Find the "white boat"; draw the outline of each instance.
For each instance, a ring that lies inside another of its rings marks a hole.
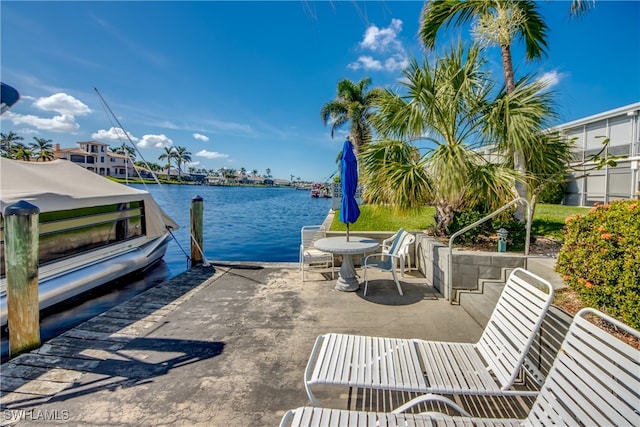
[[[41,310],[131,273],[144,269],[161,260],[165,253],[171,236],[170,229],[177,229],[178,225],[162,210],[147,191],[135,189],[116,183],[65,160],[57,160],[49,162],[26,162],[0,158],[0,204],[1,210],[0,227],[0,325],[7,325],[7,304],[4,248],[5,239],[12,237],[5,234],[4,215],[6,207],[22,200],[39,207],[39,300]]]

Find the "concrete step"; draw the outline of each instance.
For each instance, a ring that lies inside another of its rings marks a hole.
[[[480,291],[490,300],[497,302],[501,294],[505,284],[505,282],[494,279],[488,279],[490,280],[484,279],[486,280],[481,280],[479,291]]]
[[[460,304],[463,308],[476,322],[482,326],[486,326],[496,304],[497,300],[487,296],[486,294],[470,293],[460,293],[459,298]],[[489,286],[484,289],[493,287]]]
[[[555,272],[556,258],[550,257],[541,257],[531,256],[527,258],[527,269],[533,273],[549,281],[555,290],[566,288],[566,285],[559,273]]]

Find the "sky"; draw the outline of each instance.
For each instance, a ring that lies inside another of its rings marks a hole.
[[[397,90],[402,68],[412,59],[434,58],[455,40],[471,41],[469,30],[450,28],[439,34],[435,51],[425,51],[417,36],[423,2],[375,1],[194,1],[108,1],[1,1],[0,79],[20,91],[21,100],[0,119],[1,133],[16,132],[28,143],[35,137],[48,139],[64,148],[76,147],[79,141],[97,140],[116,147],[126,143],[122,127],[138,149],[138,159],[163,164],[157,159],[167,146],[186,146],[195,168],[248,170],[286,180],[325,181],[336,171],[336,159],[349,129],[345,126],[331,138],[330,126],[323,125],[319,110],[336,96],[337,83],[344,78],[355,82],[370,76],[373,85]],[[585,16],[569,18],[569,1],[540,1],[538,7],[549,27],[547,56],[536,62],[526,62],[521,44],[515,44],[512,55],[517,77],[530,73],[549,82],[555,94],[561,119],[557,125],[640,101],[640,2],[598,0]],[[499,48],[486,47],[487,66],[499,84],[503,83]],[[100,96],[115,116],[110,115]]]

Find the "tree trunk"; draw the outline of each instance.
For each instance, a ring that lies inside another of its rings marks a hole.
[[[505,79],[506,93],[511,94],[515,89],[515,82],[511,54],[509,45],[501,45],[501,49],[504,75]],[[513,149],[513,155],[514,169],[523,176],[526,172],[524,155],[517,149]],[[517,196],[527,199],[527,187],[525,183],[515,180],[514,183],[514,189]],[[525,221],[525,206],[518,204],[516,205],[514,215],[517,220],[522,223]]]
[[[448,227],[453,220],[453,207],[444,200],[441,200],[436,203],[436,233],[439,235],[449,235]]]

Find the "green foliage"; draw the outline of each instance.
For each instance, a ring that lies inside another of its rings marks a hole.
[[[560,253],[556,267],[557,271],[564,275],[564,280],[573,287],[587,305],[607,312],[613,316],[619,317],[626,323],[635,328],[640,328],[640,203],[636,200],[614,202],[594,207],[587,215],[576,215],[567,219],[565,235],[565,243]]]
[[[474,209],[469,209],[454,213],[454,217],[448,228],[449,232],[449,235],[453,235],[458,231],[471,224],[483,218],[486,214]],[[485,230],[485,223],[471,229],[457,237],[457,241],[460,243],[475,243],[478,241],[479,237]]]
[[[567,185],[564,179],[560,181],[551,182],[545,185],[540,193],[538,198],[538,202],[543,203],[556,204],[560,204],[564,198]]]
[[[491,227],[495,233],[502,228],[506,229],[508,232],[507,241],[509,250],[519,251],[524,249],[526,238],[526,224],[519,221],[511,214],[505,218],[498,216],[491,221]],[[531,241],[535,240],[533,232],[531,235]]]

